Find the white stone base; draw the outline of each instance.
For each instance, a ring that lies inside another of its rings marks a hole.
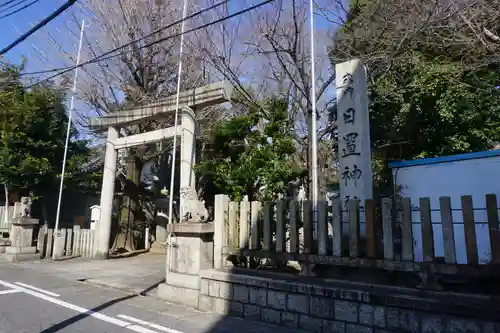
[[[168,285],[164,283],[158,285],[157,292],[157,297],[165,301],[183,305],[194,308],[198,308],[199,302],[200,290],[190,289],[176,286]]]
[[[189,307],[198,308],[200,295],[200,270],[209,269],[213,266],[213,238],[214,228],[212,223],[176,223],[167,226],[167,232],[171,232],[175,235],[171,240],[172,246],[167,249],[171,251],[171,255],[167,256],[170,261],[167,265],[166,280],[164,284],[160,284],[157,289],[157,294],[158,298],[171,302],[181,304]]]
[[[40,253],[37,253],[36,247],[20,247],[10,246],[5,248],[5,252],[4,257],[7,262],[27,261],[36,260],[40,260]]]
[[[0,239],[0,253],[5,253],[7,247],[9,247],[11,243],[9,239],[1,238]]]
[[[23,247],[9,246],[8,248],[7,246],[5,253],[8,254],[33,254],[37,252],[36,247],[31,247],[33,246],[27,247]]]

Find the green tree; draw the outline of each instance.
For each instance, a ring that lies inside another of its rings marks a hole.
[[[52,193],[58,189],[62,164],[68,119],[64,102],[64,96],[63,92],[50,86],[37,86],[29,90],[25,89],[19,79],[19,74],[22,68],[4,64],[1,68],[0,77],[4,78],[0,90],[0,107],[2,111],[0,140],[0,180],[4,185],[6,192],[12,189],[28,189],[38,196],[43,196]],[[81,173],[81,166],[85,165],[90,154],[86,141],[78,139],[76,128],[72,128],[67,158],[66,175],[69,184],[77,182],[88,181]]]
[[[251,199],[272,200],[284,192],[289,182],[294,180],[303,175],[303,172],[294,161],[296,149],[293,143],[292,124],[288,116],[288,100],[276,97],[265,100],[262,106],[255,105],[250,107],[247,114],[236,116],[219,124],[212,129],[209,136],[209,141],[205,148],[203,159],[196,167],[206,187],[215,187],[218,192],[228,194],[235,200],[239,200],[246,195]]]
[[[390,177],[383,177],[387,161],[394,159],[413,159],[485,150],[489,149],[500,141],[500,79],[500,43],[493,38],[500,32],[500,25],[498,19],[500,2],[478,2],[471,8],[466,0],[454,3],[416,0],[404,1],[386,0],[368,1],[352,1],[344,26],[338,30],[331,52],[331,61],[337,63],[353,58],[361,58],[368,68],[369,75],[371,138],[375,169],[379,170],[377,180],[382,183]]]

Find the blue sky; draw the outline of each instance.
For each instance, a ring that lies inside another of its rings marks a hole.
[[[3,48],[9,44],[22,34],[28,31],[34,25],[49,15],[67,1],[65,0],[41,0],[28,8],[17,13],[9,17],[0,20],[0,46]],[[63,28],[65,22],[68,18],[68,11],[54,20],[7,53],[6,57],[10,62],[19,63],[23,55],[30,59],[30,53],[34,53],[32,44],[43,49],[43,45],[40,45],[40,37],[44,36],[46,31],[50,31],[57,35],[57,28]],[[32,71],[38,69],[39,65],[37,60],[28,64],[27,70]],[[0,7],[0,17],[14,10],[14,8],[4,12],[5,7]],[[23,5],[29,3],[26,0]],[[4,2],[7,0],[2,0],[0,4]]]
[[[68,31],[66,25],[68,21],[73,20],[71,16],[72,12],[79,12],[78,3],[71,8],[7,53],[6,57],[10,62],[17,63],[21,61],[22,56],[26,57],[28,61],[25,71],[28,72],[57,67],[64,67],[70,65],[70,63],[63,63],[59,60],[51,58],[49,63],[42,65],[37,58],[34,47],[47,52],[47,47],[46,43],[50,43],[47,32],[49,32],[57,38],[66,51],[72,54],[76,52],[76,45],[70,45],[77,42],[77,38],[70,38],[62,32]],[[37,3],[26,9],[7,18],[0,19],[0,47],[5,47],[22,34],[26,32],[34,25],[49,15],[67,1],[65,0],[39,0]],[[317,17],[316,26],[319,29],[323,29],[330,23]],[[232,1],[231,11],[235,11],[242,8],[238,0]],[[86,112],[86,108],[81,102],[77,101],[76,110]],[[318,41],[317,46],[317,53],[324,51],[324,45]],[[4,15],[16,8],[5,11],[5,7],[0,7],[0,16]],[[259,0],[252,0],[250,1],[245,1],[246,7],[261,1]],[[0,0],[0,6],[7,1],[8,0]],[[32,1],[26,0],[23,5]],[[327,95],[334,93],[329,91]],[[325,0],[316,0],[320,2]]]
[[[26,32],[35,24],[50,14],[66,2],[66,0],[40,0],[28,8],[21,11],[7,18],[0,19],[0,47],[5,47],[22,34]],[[6,54],[6,58],[10,61],[15,63],[19,63],[23,55],[30,60],[31,56],[34,52],[33,45],[43,50],[44,46],[43,43],[47,42],[47,30],[56,36],[61,34],[57,30],[65,30],[65,23],[70,19],[71,11],[78,11],[78,3],[74,6],[45,26]],[[35,71],[40,69],[39,61],[35,59],[27,64],[26,71]],[[5,10],[10,4],[0,8],[0,17],[20,7]],[[319,28],[323,28],[328,23],[324,20],[318,18],[315,25]],[[240,6],[231,6],[233,10],[238,10]],[[29,3],[32,0],[26,0],[22,5]],[[0,0],[0,5],[6,1],[8,0]]]

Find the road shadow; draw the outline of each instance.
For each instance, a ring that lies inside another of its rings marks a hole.
[[[149,296],[149,293],[154,290],[161,284],[165,282],[165,279],[163,279],[158,282],[145,289],[138,293],[138,295],[143,296]]]
[[[52,333],[59,332],[64,329],[79,321],[91,316],[94,313],[100,312],[102,310],[119,303],[125,301],[141,296],[147,296],[149,292],[155,290],[158,286],[160,284],[164,282],[164,279],[146,288],[141,291],[118,298],[112,300],[95,307],[84,313],[81,313],[65,320],[39,332],[42,333]]]
[[[149,252],[149,249],[140,249],[142,250],[138,250],[131,252],[121,252],[123,253],[118,252],[111,254],[108,257],[108,259],[113,260],[129,258],[138,256],[139,255],[144,254]]]
[[[92,316],[93,313],[96,313],[113,305],[136,297],[138,296],[133,294],[134,295],[129,295],[112,300],[100,305],[95,307],[84,313],[81,313],[77,315],[67,319],[39,332],[42,333],[53,333],[58,332],[70,326],[75,323],[88,317]]]

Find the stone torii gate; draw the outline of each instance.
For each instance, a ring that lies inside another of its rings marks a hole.
[[[150,120],[160,119],[176,109],[176,95],[170,96],[155,103],[131,109],[115,112],[101,117],[91,118],[88,127],[95,132],[103,132],[107,130],[106,148],[100,204],[100,219],[96,228],[97,233],[94,248],[94,254],[97,259],[107,259],[109,250],[112,214],[112,207],[117,167],[117,150],[156,142],[176,136],[180,136],[180,185],[181,193],[180,198],[181,216],[191,213],[195,216],[197,212],[189,212],[193,207],[192,202],[186,206],[187,200],[193,200],[192,196],[196,191],[195,177],[193,167],[196,162],[195,158],[196,142],[195,136],[196,126],[195,111],[200,109],[230,101],[232,91],[231,84],[220,82],[189,90],[180,93],[179,106],[181,113],[181,124],[175,134],[175,127],[167,128],[125,137],[120,137],[120,128]]]

